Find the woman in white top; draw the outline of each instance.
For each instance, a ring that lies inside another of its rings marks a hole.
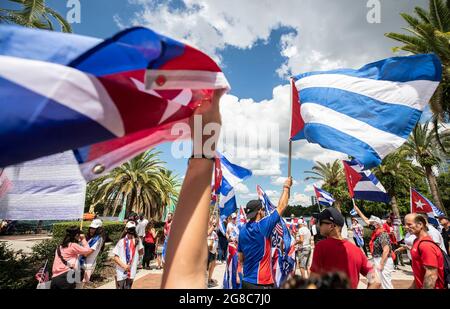
[[[98,255],[103,250],[105,242],[105,236],[103,228],[103,222],[99,219],[94,219],[90,224],[88,233],[86,236],[86,240],[90,248],[95,251],[87,257],[81,256],[79,260],[80,266],[84,271],[84,275],[83,282],[76,287],[81,289],[87,281],[88,283],[92,274],[95,270],[96,262]]]
[[[144,247],[136,232],[136,223],[130,220],[126,225],[126,230],[113,250],[114,257],[114,261],[116,264],[116,289],[131,289],[136,274],[139,261],[144,252]]]

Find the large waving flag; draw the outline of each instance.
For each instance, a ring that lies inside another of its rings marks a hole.
[[[426,54],[406,57],[390,58],[366,65],[359,70],[343,69],[321,72],[314,72],[302,74],[294,77],[295,85],[298,90],[299,98],[293,97],[293,105],[302,103],[299,108],[292,108],[293,112],[299,112],[301,117],[297,115],[292,116],[292,128],[297,128],[297,132],[291,132],[291,140],[305,139],[311,143],[316,143],[325,148],[345,153],[357,159],[368,169],[379,165],[384,157],[404,143],[419,120],[424,109],[441,81],[442,71],[442,64],[435,54]]]
[[[363,165],[355,159],[349,161],[343,161],[344,166],[344,170],[346,175],[349,192],[351,197],[360,200],[366,200],[371,201],[388,203],[390,202],[390,198],[383,186],[373,173],[369,170],[364,169]]]
[[[290,233],[286,223],[282,217],[278,224],[277,224],[272,232],[271,239],[271,249],[272,275],[276,286],[280,287],[292,272],[295,266],[295,240]],[[261,187],[257,184],[257,192],[258,196],[266,210],[266,215],[270,215],[274,211],[276,211],[276,206],[272,203],[267,195]]]
[[[328,207],[332,206],[332,205],[335,201],[331,194],[326,191],[322,189],[320,189],[315,186],[313,186],[318,203],[323,206]]]
[[[205,54],[187,45],[158,34],[147,28],[137,27],[125,30],[106,40],[102,40],[78,35],[10,26],[0,26],[0,96],[9,99],[0,101],[0,168],[66,150],[75,149],[75,154],[85,178],[90,179],[98,176],[158,143],[184,137],[170,132],[174,124],[187,121],[202,98],[211,95],[214,89],[229,88],[227,80],[215,62]]]
[[[70,220],[82,218],[85,202],[86,181],[81,173],[77,162],[72,151],[68,151],[10,166],[4,169],[0,177],[4,176],[10,184],[9,189],[2,197],[0,194],[0,218],[12,220]]]
[[[412,213],[423,213],[427,215],[431,224],[436,225],[440,225],[436,218],[445,214],[438,208],[429,200],[424,196],[414,189],[410,187],[410,204]]]

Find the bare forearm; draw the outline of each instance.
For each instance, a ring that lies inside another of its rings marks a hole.
[[[438,276],[437,270],[436,268],[430,269],[431,268],[426,268],[426,270],[424,278],[423,289],[434,289],[435,287]]]
[[[116,264],[122,268],[126,268],[128,266],[122,262],[118,256],[114,256],[114,259],[113,259]]]
[[[389,251],[390,253],[389,245],[388,247],[387,245],[383,247],[383,251],[381,260],[380,264],[384,266],[389,256]]]
[[[210,200],[211,196],[211,189],[210,187],[213,168],[213,161],[205,159],[192,159],[189,164],[189,167],[180,193],[179,200],[174,217],[167,249],[166,268],[163,275],[161,288],[205,288],[204,271],[207,255],[207,247],[206,242]]]
[[[287,207],[289,198],[289,189],[285,187],[284,189],[283,187],[283,192],[280,198],[278,205],[277,210],[280,216],[282,215]]]
[[[368,225],[369,225],[369,221],[368,219],[356,205],[355,204],[354,208],[363,221]]]

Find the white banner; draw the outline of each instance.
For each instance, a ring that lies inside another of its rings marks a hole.
[[[13,166],[8,167],[3,170],[0,181],[0,187],[4,187],[0,196],[0,218],[11,220],[68,220],[81,218],[83,213],[85,200],[86,184],[72,151],[68,151],[63,153],[41,158]]]

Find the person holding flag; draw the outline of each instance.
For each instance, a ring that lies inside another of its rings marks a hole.
[[[137,270],[138,265],[140,258],[144,253],[144,247],[137,234],[136,229],[136,225],[134,221],[130,221],[126,223],[125,231],[113,250],[114,257],[114,261],[116,265],[116,289],[131,289]]]
[[[389,236],[383,226],[382,220],[378,217],[374,216],[367,218],[355,204],[354,209],[361,218],[369,227],[373,231],[369,245],[369,246],[378,275],[380,277],[383,290],[384,289],[393,289],[392,280],[392,273],[394,270],[394,265],[395,253],[393,252]]]
[[[360,274],[367,277],[368,283],[368,288],[375,289],[380,287],[378,276],[373,266],[368,260],[361,250],[355,245],[342,237],[341,232],[345,220],[342,214],[336,208],[330,207],[322,211],[318,216],[321,235],[327,237],[315,246],[311,268],[311,278],[318,278],[330,272],[340,272],[346,274],[350,282],[350,288],[357,289],[359,282]]]
[[[272,273],[271,252],[271,243],[270,239],[273,230],[280,220],[288,204],[289,195],[292,184],[292,178],[288,177],[283,186],[283,192],[280,198],[277,208],[270,215],[266,216],[266,211],[261,200],[253,200],[247,203],[246,208],[246,216],[249,221],[241,230],[239,235],[238,248],[239,260],[243,265],[243,276],[242,289],[269,289],[274,287],[274,281]]]

